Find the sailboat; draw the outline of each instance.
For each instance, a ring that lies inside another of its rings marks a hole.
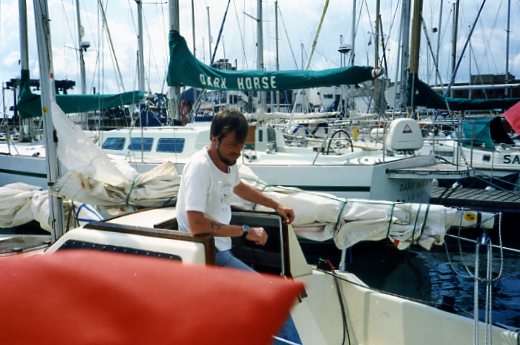
[[[307,264],[293,228],[281,221],[279,216],[272,213],[242,210],[234,213],[233,222],[240,224],[246,223],[264,227],[270,232],[271,245],[260,248],[239,242],[234,244],[244,260],[253,261],[266,272],[303,282],[305,288],[291,313],[304,344],[336,344],[342,342],[361,344],[397,343],[406,345],[419,344],[457,344],[469,342],[472,337],[475,343],[480,343],[480,339],[497,344],[511,345],[519,343],[518,331],[491,324],[491,320],[479,321],[477,312],[474,320],[413,301],[372,289],[353,274],[336,269],[329,263],[317,268]],[[158,208],[154,207],[102,222],[94,222],[56,237],[46,253],[50,254],[70,249],[87,249],[151,256],[180,261],[190,270],[189,264],[210,264],[214,255],[214,244],[210,236],[197,237],[178,233],[173,208]],[[377,232],[385,238],[389,236],[405,245],[417,241],[427,246],[438,240],[442,241],[443,229],[450,224],[463,224],[474,225],[483,217],[477,214],[459,210],[448,212],[443,208],[438,209],[395,203],[354,202],[330,204],[331,200],[325,197],[326,204],[316,214],[319,218],[327,214],[331,217],[334,230],[337,225],[347,227],[366,224],[367,219],[343,218],[348,215],[353,216],[368,215],[378,207]],[[348,233],[338,232],[337,241],[341,246],[348,246]],[[43,96],[43,102],[52,112],[57,107],[50,96]],[[99,168],[93,167],[96,173],[103,174],[106,167],[102,161],[96,161]],[[322,222],[312,218],[307,220],[312,227]],[[481,227],[490,227],[490,222],[480,222]],[[417,232],[418,223],[426,232]],[[430,227],[427,223],[436,221],[440,222]],[[297,212],[305,217],[310,212]],[[286,197],[287,191],[282,191],[281,197]],[[338,225],[338,215],[342,219]],[[47,57],[43,62],[50,63]]]
[[[47,153],[47,139],[41,135],[26,142],[5,141],[0,143],[0,182],[0,186],[20,182],[46,189],[48,185],[48,175],[46,159]],[[45,117],[45,109],[49,109],[49,106],[42,106],[42,95],[34,94],[31,89],[29,70],[27,20],[25,0],[20,0],[20,9],[19,14],[20,20],[20,36],[21,70],[19,98],[16,104],[20,118],[24,121],[29,121],[36,118],[43,124]],[[115,94],[55,94],[56,101],[65,113],[81,113],[100,110],[137,103],[144,98],[144,91],[131,91]],[[40,84],[43,90],[43,83]]]

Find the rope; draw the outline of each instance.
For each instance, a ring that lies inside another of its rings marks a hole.
[[[346,206],[348,202],[349,201],[344,201],[343,203],[342,201],[342,206],[338,215],[336,223],[334,227],[334,232],[336,233],[338,232],[340,228],[339,225],[341,221],[341,217]]]
[[[415,233],[417,226],[417,222],[419,218],[420,212],[422,205],[423,204],[419,204],[419,205],[418,209],[416,213],[416,218],[414,223],[413,232],[412,230],[411,244],[415,244],[415,238],[414,240]]]
[[[135,188],[136,179],[135,177],[132,181],[132,183],[129,191],[126,196],[125,205],[125,206],[129,206],[130,197]]]
[[[426,207],[425,215],[424,216],[424,220],[421,229],[419,238],[423,236],[424,230],[426,226],[427,218],[429,213],[430,205],[432,204],[428,203]],[[412,238],[413,240],[413,237]]]
[[[460,221],[458,228],[458,235],[456,238],[458,239],[457,244],[458,242],[459,255],[461,258],[461,263],[468,274],[463,274],[457,271],[450,257],[448,247],[445,243],[445,249],[449,267],[453,270],[452,271],[464,278],[475,279],[482,281],[486,281],[486,279],[480,278],[475,277],[471,272],[468,266],[464,260],[464,254],[462,249],[461,240],[463,238],[460,234],[462,227],[462,215]],[[498,213],[499,220],[498,229],[498,235],[500,255],[500,268],[498,273],[496,277],[492,277],[490,281],[498,281],[501,277],[503,273],[504,257],[504,249],[502,241],[502,213]],[[490,220],[486,219],[476,224],[477,228],[481,224]]]
[[[388,223],[388,227],[386,237],[389,237],[391,227],[392,223],[392,219],[394,211],[395,206],[395,202],[394,204],[393,202],[391,211],[390,215],[390,218]]]

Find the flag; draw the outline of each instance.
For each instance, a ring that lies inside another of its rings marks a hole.
[[[504,116],[515,132],[516,134],[520,134],[520,102],[517,102],[516,104],[507,110],[504,114]]]

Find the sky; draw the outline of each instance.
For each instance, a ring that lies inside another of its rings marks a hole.
[[[85,59],[87,92],[115,93],[137,89],[137,6],[135,0],[79,0],[80,16],[84,34],[82,40],[90,42],[90,48],[84,53]],[[341,42],[352,44],[353,0],[330,0],[318,36],[317,31],[326,0],[278,0],[278,55],[280,69],[300,69],[307,66],[314,70],[337,67],[344,63],[337,50]],[[508,0],[487,1],[463,55],[462,50],[468,39],[471,27],[483,0],[461,0],[457,40],[457,58],[462,57],[455,81],[467,82],[469,74],[505,74],[507,57],[509,72],[520,79],[520,36],[514,24],[520,13],[520,0],[511,0],[512,28],[510,32],[509,55],[506,54]],[[419,73],[422,80],[433,84],[435,80],[433,56],[438,56],[440,77],[443,82],[449,81],[451,72],[454,1],[443,1],[441,14],[441,1],[424,0],[423,9],[424,28],[422,36]],[[256,36],[257,0],[231,0],[215,59],[226,58],[239,69],[255,69],[257,61]],[[67,79],[76,81],[76,87],[69,93],[80,93],[76,0],[48,0],[50,18],[53,63],[56,80]],[[167,0],[143,0],[144,55],[147,92],[167,92],[165,81],[168,59],[167,35],[170,26]],[[209,32],[214,48],[223,20],[228,0],[194,0],[195,11],[192,11],[192,0],[179,0],[180,14],[180,31],[199,60],[209,63]],[[0,80],[2,84],[20,75],[20,46],[18,18],[18,0],[0,0]],[[373,65],[375,56],[375,22],[376,12],[374,0],[356,0],[355,65]],[[388,77],[395,80],[398,63],[401,1],[385,0],[381,2],[382,38],[385,44],[378,55],[385,57]],[[276,69],[276,39],[275,0],[263,0],[264,66],[270,70]],[[32,78],[39,78],[38,58],[34,25],[33,1],[28,0],[29,67]],[[3,112],[9,114],[8,107],[12,105],[14,96],[12,90],[4,90],[2,100]],[[106,23],[102,19],[100,3],[104,8]],[[195,36],[192,29],[192,12],[195,20]],[[316,48],[309,62],[313,41]]]

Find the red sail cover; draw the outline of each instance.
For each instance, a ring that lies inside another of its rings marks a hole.
[[[520,134],[520,102],[518,102],[504,113],[504,116],[515,132],[516,134]]]
[[[182,264],[163,259],[90,251],[68,251],[28,257],[16,256],[1,258],[0,293],[1,318],[0,323],[0,344],[161,344],[269,344],[284,322],[297,296],[303,289],[303,284],[273,276],[258,275],[230,269]]]

